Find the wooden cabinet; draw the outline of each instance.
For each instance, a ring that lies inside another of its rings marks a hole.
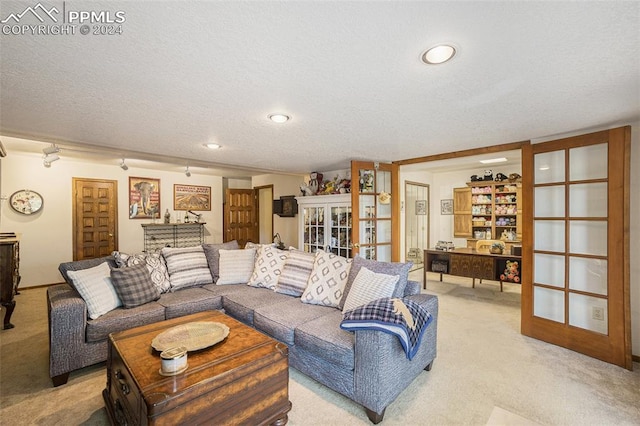
[[[475,241],[481,239],[502,239],[510,244],[521,242],[522,224],[521,184],[516,183],[487,181],[469,182],[467,188],[454,188],[454,237],[468,238],[468,247],[475,248]],[[456,208],[457,203],[461,208]]]
[[[14,327],[10,322],[11,317],[15,307],[14,295],[19,293],[17,291],[20,281],[19,268],[19,236],[13,235],[3,236],[0,240],[0,303],[6,310],[3,322],[3,329],[9,329]]]
[[[313,253],[320,249],[345,257],[351,257],[352,242],[351,237],[352,219],[351,198],[350,194],[297,197],[299,209],[299,227],[298,231],[299,239],[298,249]]]
[[[472,238],[472,234],[471,197],[471,188],[467,187],[461,188],[454,188],[453,192],[454,206],[454,237],[459,238]]]

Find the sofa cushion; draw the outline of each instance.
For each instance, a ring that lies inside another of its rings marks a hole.
[[[72,282],[74,287],[86,303],[89,318],[95,319],[105,314],[122,305],[110,278],[110,267],[106,261],[96,266],[82,270],[74,271],[69,270],[67,273]]]
[[[107,338],[110,333],[126,330],[135,327],[165,320],[165,308],[156,302],[152,302],[129,309],[125,309],[119,308],[109,312],[94,320],[87,321],[86,330],[86,338],[87,342],[94,342],[101,341]]]
[[[288,297],[288,300],[276,304],[260,306],[255,309],[253,323],[255,328],[268,334],[278,340],[290,345],[294,345],[294,332],[295,328],[311,320],[327,314],[333,309],[324,306],[308,305],[301,303],[300,299]]]
[[[171,284],[171,291],[191,286],[203,285],[212,283],[213,279],[202,246],[192,246],[194,247],[174,248],[166,247],[161,250],[162,255],[166,262]]]
[[[398,298],[402,298],[407,284],[409,270],[414,264],[410,262],[404,263],[395,263],[372,260],[368,260],[356,255],[353,261],[345,289],[339,305],[339,309],[343,309],[347,297],[353,282],[358,274],[358,273],[363,266],[373,272],[389,275],[398,275],[399,279],[392,296]]]
[[[277,292],[294,296],[300,297],[307,287],[313,268],[316,256],[316,253],[309,253],[299,250],[291,249],[288,257],[282,269],[282,273],[279,278],[275,290]]]
[[[257,288],[244,285],[244,290],[238,290],[231,293],[223,295],[223,304],[225,312],[231,316],[249,325],[253,325],[254,321],[254,310],[260,307],[279,303],[287,300],[291,300],[291,297],[277,293],[265,288]]]
[[[165,318],[169,319],[187,315],[208,310],[218,310],[222,308],[222,297],[202,288],[195,287],[185,288],[175,292],[162,294],[157,303],[165,307]]]
[[[255,259],[253,270],[251,277],[247,284],[253,287],[263,287],[271,289],[275,289],[282,271],[284,265],[289,255],[288,251],[281,250],[271,245],[262,245],[259,249]]]
[[[227,250],[219,249],[220,263],[220,275],[216,283],[217,285],[236,284],[242,283],[245,284],[249,281],[252,275],[255,261],[255,257],[256,249]]]
[[[234,250],[239,249],[238,241],[236,240],[231,241],[219,244],[204,244],[202,245],[213,279],[214,284],[219,276],[219,261],[220,257],[219,252],[220,249],[230,250]]]
[[[161,293],[169,291],[171,287],[169,276],[165,260],[160,253],[139,253],[131,254],[115,251],[112,254],[118,267],[128,267],[140,264],[146,264],[153,282],[160,292]]]
[[[345,331],[339,327],[343,317],[341,312],[335,309],[331,309],[331,312],[327,314],[300,325],[295,329],[294,342],[297,349],[302,349],[311,353],[321,358],[346,368],[350,370],[354,370],[354,355],[355,337],[354,333]]]
[[[395,290],[399,277],[398,275],[393,275],[379,274],[371,271],[365,267],[362,267],[357,275],[347,296],[343,309],[343,313],[381,298],[388,298],[392,296]]]
[[[314,304],[332,307],[338,307],[349,275],[353,259],[349,259],[330,253],[318,249],[316,256],[313,269],[309,279],[308,285],[301,297],[303,303]]]
[[[160,299],[160,293],[151,279],[150,274],[145,263],[140,264],[121,268],[111,268],[110,276],[116,292],[121,301],[124,308],[131,308]]]

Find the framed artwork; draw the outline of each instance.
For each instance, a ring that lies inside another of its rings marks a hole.
[[[141,177],[129,177],[129,219],[143,219],[158,218],[161,212],[160,199],[160,179]]]
[[[415,203],[415,214],[418,215],[426,215],[427,213],[427,201],[425,200],[416,200]]]
[[[209,186],[186,185],[182,184],[174,184],[174,210],[182,210],[186,211],[190,210],[211,211],[211,187]]]
[[[441,201],[441,214],[444,215],[452,215],[453,213],[453,199],[444,199],[442,200]]]
[[[297,214],[298,210],[297,202],[294,196],[281,196],[280,199],[282,203],[282,214],[279,215],[282,217],[293,217]]]

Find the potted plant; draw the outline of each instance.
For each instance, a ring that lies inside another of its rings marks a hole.
[[[501,254],[503,253],[504,245],[500,242],[495,242],[491,245],[490,249],[490,253],[495,254]]]

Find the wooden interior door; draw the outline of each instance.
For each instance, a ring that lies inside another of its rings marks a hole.
[[[523,263],[532,267],[523,268],[522,309],[522,333],[626,368],[632,369],[630,318],[629,211],[630,126],[523,147],[523,190],[524,194]]]
[[[352,256],[359,255],[367,259],[373,259],[383,261],[400,261],[400,225],[399,168],[397,164],[352,161],[351,166],[352,219],[353,223],[352,232],[353,249]],[[391,197],[387,202],[387,196]]]
[[[118,249],[118,241],[117,226],[118,222],[117,189],[117,180],[103,180],[79,178],[72,178],[73,199],[73,260],[79,260],[95,258],[110,255],[113,251]]]
[[[228,188],[225,193],[224,216],[224,242],[237,240],[241,248],[248,242],[259,243],[259,235],[257,197],[256,191],[252,189],[234,189]]]

